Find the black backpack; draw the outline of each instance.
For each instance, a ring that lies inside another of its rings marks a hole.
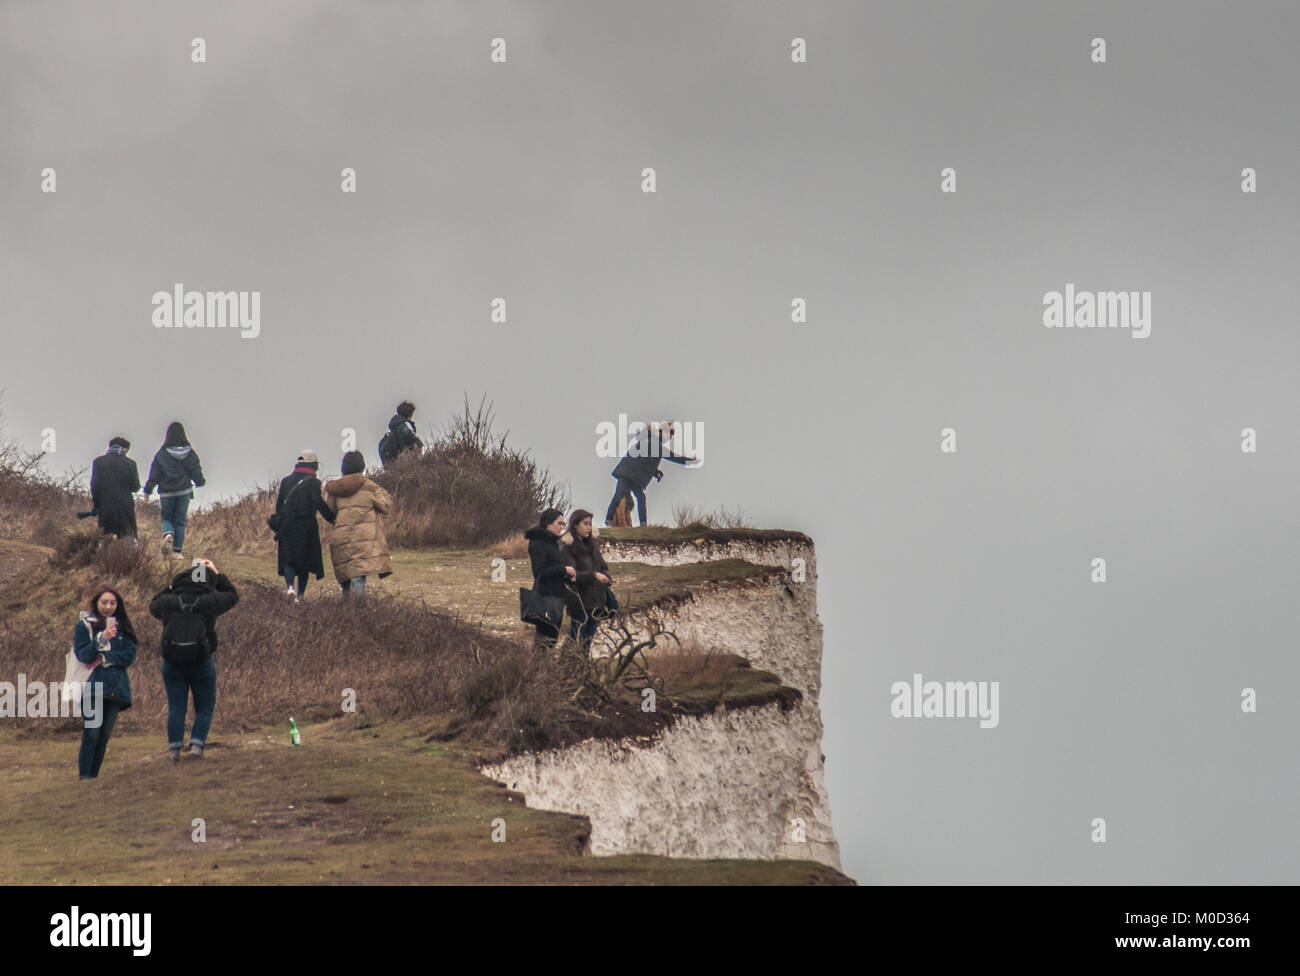
[[[385,465],[392,463],[400,452],[398,439],[394,431],[390,430],[383,435],[378,445],[378,451],[381,462]]]
[[[178,665],[186,665],[198,663],[210,656],[207,618],[193,610],[198,597],[192,596],[187,606],[185,596],[179,596],[180,609],[169,615],[163,630],[162,643],[162,655],[165,660]]]

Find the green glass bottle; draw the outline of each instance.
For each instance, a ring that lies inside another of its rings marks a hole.
[[[300,733],[293,716],[290,717],[290,731],[291,745],[296,746],[300,745],[301,739]]]

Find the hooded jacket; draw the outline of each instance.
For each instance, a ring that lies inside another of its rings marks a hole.
[[[168,617],[181,609],[181,595],[185,596],[186,602],[193,600],[193,610],[206,619],[209,652],[216,652],[218,644],[214,618],[232,608],[238,601],[238,594],[230,580],[224,574],[218,573],[210,583],[193,580],[190,570],[177,575],[168,587],[159,592],[151,601],[149,609],[152,616],[162,621],[165,633]]]
[[[392,574],[392,566],[380,517],[391,512],[394,501],[390,493],[361,473],[353,473],[325,483],[323,490],[326,504],[336,515],[330,538],[330,553],[336,579],[341,583],[355,577],[377,575],[382,578]]]
[[[189,444],[175,447],[163,447],[154,455],[148,478],[143,488],[146,498],[156,486],[160,497],[172,497],[191,494],[191,486],[202,486],[206,483],[197,454]]]
[[[545,528],[535,526],[525,531],[524,535],[528,542],[528,548],[532,572],[534,577],[534,591],[541,596],[568,598],[565,586],[567,579],[565,559],[560,550],[558,537]]]

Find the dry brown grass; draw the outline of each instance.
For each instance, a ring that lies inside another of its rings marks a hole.
[[[491,556],[511,560],[528,558],[528,541],[521,532],[489,547],[488,551]]]

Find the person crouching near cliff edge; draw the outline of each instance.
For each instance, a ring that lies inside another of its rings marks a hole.
[[[91,597],[88,611],[82,611],[74,633],[74,652],[76,659],[93,669],[83,684],[83,729],[78,763],[81,780],[96,778],[102,765],[108,740],[121,711],[131,707],[131,689],[127,669],[134,661],[137,653],[137,641],[125,605],[118,591],[106,585],[100,585]],[[98,698],[98,710],[91,704]]]
[[[230,580],[210,560],[206,559],[180,574],[151,600],[150,613],[163,623],[161,646],[162,676],[168,700],[167,736],[170,761],[176,762],[179,758],[184,736],[184,726],[191,693],[193,698],[195,717],[190,736],[190,754],[196,758],[202,758],[215,709],[217,686],[217,672],[213,654],[217,648],[216,617],[232,608],[238,601],[238,594]]]
[[[570,633],[572,638],[579,640],[584,649],[589,648],[600,621],[618,609],[618,603],[610,587],[612,581],[607,564],[600,551],[599,542],[593,534],[593,513],[578,508],[569,517],[568,530],[571,540],[561,548],[567,565],[575,570],[574,584],[567,588],[567,607],[570,619]]]
[[[365,463],[363,455],[357,451],[351,451],[344,455],[341,467],[342,477],[325,483],[324,490],[326,504],[336,516],[330,538],[330,553],[335,574],[345,597],[364,595],[367,575],[376,575],[382,579],[393,573],[381,517],[390,514],[394,500],[389,492],[364,475]]]
[[[625,499],[635,498],[639,523],[643,528],[647,523],[647,505],[645,491],[651,481],[661,481],[664,475],[659,466],[662,460],[684,465],[695,464],[698,459],[676,453],[664,447],[664,443],[673,439],[677,423],[670,421],[662,424],[646,423],[637,434],[625,455],[611,473],[616,479],[616,490],[605,517],[606,526],[614,526],[618,505]]]
[[[559,546],[559,540],[565,530],[564,512],[550,507],[541,513],[538,524],[525,532],[534,581],[533,592],[536,597],[558,602],[559,614],[554,623],[538,618],[532,623],[535,628],[534,649],[540,650],[556,645],[563,616],[563,603],[566,597],[566,582],[576,581],[576,568],[567,565]]]

